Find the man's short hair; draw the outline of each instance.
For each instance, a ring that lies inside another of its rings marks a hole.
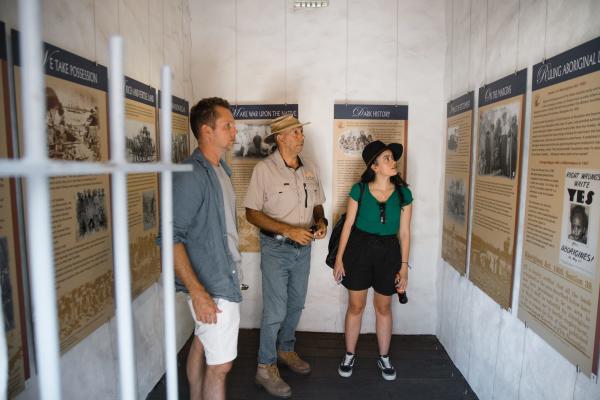
[[[230,110],[230,105],[227,100],[217,97],[213,97],[211,98],[204,98],[191,108],[190,113],[190,123],[192,131],[197,140],[199,136],[200,129],[203,125],[207,125],[215,129],[215,123],[218,115],[215,107],[219,106]]]

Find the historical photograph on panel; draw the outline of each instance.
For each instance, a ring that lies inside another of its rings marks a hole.
[[[132,119],[126,119],[126,145],[127,161],[134,163],[143,163],[156,161],[156,144],[153,138],[155,138],[154,126],[148,123]]]
[[[446,197],[446,209],[449,215],[457,222],[461,224],[465,221],[466,187],[464,179],[456,178],[451,178],[447,180]]]
[[[110,179],[108,175],[53,176],[49,180],[52,214],[56,293],[59,310],[60,345],[62,353],[67,351],[111,318],[114,311],[112,291],[112,246],[110,190]],[[107,71],[106,67],[44,42],[44,99],[46,103],[45,115],[48,156],[56,160],[73,160],[81,163],[104,162],[109,159],[107,93]],[[19,64],[18,44],[19,38],[18,32],[12,31],[13,51],[16,111],[20,150],[24,150],[23,109],[31,99],[24,98],[23,87],[18,83],[27,78]],[[110,293],[105,296],[90,295],[95,289],[90,287],[103,275]],[[79,293],[83,297],[69,298],[73,293]],[[26,239],[31,232],[25,232]]]
[[[99,315],[105,306],[107,299],[113,299],[113,281],[112,270],[99,276],[92,280],[85,282],[66,293],[58,299],[58,313],[61,321],[60,328],[61,348],[72,345],[70,342],[65,342],[71,335],[76,334],[88,318],[93,318]]]
[[[338,147],[340,151],[346,155],[360,155],[365,146],[370,143],[374,140],[372,134],[369,130],[365,129],[353,128],[348,128],[341,133],[338,139]]]
[[[15,326],[15,321],[13,299],[13,292],[10,280],[9,258],[8,249],[8,242],[6,237],[0,237],[0,288],[2,291],[2,302],[4,321],[4,327],[6,332],[13,330]]]
[[[259,249],[259,240],[256,227],[246,220],[245,215],[239,211],[238,211],[236,219],[239,236],[239,245],[240,249]]]
[[[598,241],[600,207],[595,197],[600,193],[600,171],[567,170],[565,174],[565,186],[563,197],[563,208],[560,253],[560,263],[590,277],[594,277],[596,268],[597,245]]]
[[[106,213],[106,202],[104,188],[95,188],[93,189],[87,189],[81,192],[77,192],[76,205],[78,230],[77,239],[81,239],[92,234],[106,230],[108,226],[108,219]]]
[[[275,143],[265,143],[264,139],[270,135],[270,128],[268,124],[250,124],[237,121],[236,124],[238,131],[235,142],[233,146],[233,156],[240,158],[264,158],[273,153],[276,148]]]
[[[156,196],[155,192],[151,190],[152,191],[147,191],[142,194],[143,208],[143,218],[144,230],[148,230],[153,228],[156,226],[157,218]]]
[[[99,136],[99,128],[98,107],[95,97],[87,93],[85,89],[78,91],[72,87],[62,86],[46,86],[46,118],[48,138],[48,156],[53,159],[92,161],[99,161],[102,155],[101,142]]]
[[[172,162],[179,163],[186,159],[189,155],[189,145],[188,134],[178,132],[174,132],[172,138]]]
[[[448,127],[447,136],[447,150],[450,152],[456,153],[458,149],[459,143],[459,126],[450,126],[452,127]]]
[[[516,178],[517,170],[519,126],[520,121],[518,119],[520,113],[521,101],[518,100],[513,102],[489,109],[482,113],[479,125],[478,149],[477,166],[478,175],[483,176],[498,176],[512,179]]]

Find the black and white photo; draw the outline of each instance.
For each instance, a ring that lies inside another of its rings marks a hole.
[[[106,200],[103,188],[96,188],[92,189],[86,189],[81,192],[77,192],[76,204],[78,231],[77,237],[80,239],[89,235],[106,230],[108,226],[108,221],[106,213]]]
[[[478,140],[477,152],[478,150],[477,165],[478,176],[497,176],[515,179],[517,172],[519,125],[519,114],[520,100],[489,109],[482,113],[479,123]]]
[[[450,216],[459,222],[463,222],[465,217],[466,189],[465,181],[463,179],[455,178],[450,178],[447,183],[446,194],[446,210]]]
[[[447,150],[451,152],[455,152],[458,150],[459,138],[458,134],[459,132],[459,127],[457,126],[450,126],[452,127],[448,127],[447,134]]]
[[[252,124],[237,122],[236,125],[238,131],[232,151],[234,156],[240,158],[264,158],[271,154],[276,148],[275,144],[265,143],[264,139],[270,135],[270,129],[268,124]]]
[[[89,161],[100,161],[102,152],[99,136],[99,128],[98,107],[93,97],[83,92],[77,92],[61,87],[54,87],[46,86],[46,119],[48,142],[48,156],[53,159]]]
[[[15,328],[14,310],[12,290],[12,287],[10,279],[9,256],[8,249],[8,242],[6,237],[0,237],[0,288],[2,291],[2,302],[4,321],[4,327],[6,332],[7,332]]]
[[[153,138],[155,137],[154,130],[154,126],[137,120],[127,119],[126,122],[126,137],[127,161],[135,163],[143,163],[156,161],[156,144]]]
[[[143,220],[144,230],[149,230],[156,226],[157,217],[156,196],[155,192],[151,190],[152,191],[147,191],[142,194]]]
[[[365,129],[353,127],[346,130],[342,132],[338,140],[338,144],[339,148],[344,154],[349,155],[360,155],[365,146],[370,143],[374,140],[372,133]]]
[[[179,163],[188,157],[190,152],[189,153],[188,135],[185,133],[174,133],[172,141],[172,163]]]

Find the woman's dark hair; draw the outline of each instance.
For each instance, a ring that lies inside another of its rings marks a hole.
[[[394,185],[400,199],[400,203],[403,204],[404,202],[404,197],[400,188],[403,187],[408,187],[408,185],[402,178],[399,173],[389,178]],[[376,175],[374,171],[371,167],[372,162],[366,169],[361,176],[360,182],[367,184],[374,181]]]

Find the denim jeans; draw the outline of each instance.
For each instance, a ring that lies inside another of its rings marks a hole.
[[[277,361],[277,349],[285,351],[293,351],[295,342],[295,331],[305,304],[310,266],[311,245],[297,248],[289,244],[284,243],[260,233],[263,307],[260,336],[260,344],[258,356],[258,364],[271,364]]]

